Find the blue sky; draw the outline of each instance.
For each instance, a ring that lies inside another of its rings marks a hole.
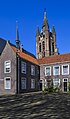
[[[6,40],[10,40],[10,42],[15,43],[16,37],[16,19],[18,22],[19,32],[19,36],[21,43],[22,45],[23,43],[23,48],[32,53],[35,54],[36,50],[35,46],[36,42],[36,30],[37,26],[39,26],[41,31],[42,22],[43,24],[44,9],[46,8],[48,22],[50,27],[51,28],[53,24],[54,24],[56,32],[57,38],[57,46],[59,49],[59,51],[61,54],[70,52],[70,0],[0,0],[0,37],[6,39]]]

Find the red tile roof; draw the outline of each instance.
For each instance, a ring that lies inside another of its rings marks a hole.
[[[33,63],[38,65],[38,63],[37,59],[25,53],[13,46],[11,46],[15,53],[19,52],[18,53],[18,55],[22,58]]]
[[[63,62],[67,62],[68,61],[69,63],[70,59],[70,53],[66,54],[57,55],[46,57],[39,59],[38,58],[38,63],[41,64],[51,64]]]

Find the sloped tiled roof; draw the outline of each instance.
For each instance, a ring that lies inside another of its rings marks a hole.
[[[70,60],[70,53],[66,54],[57,55],[46,57],[39,59],[38,58],[38,63],[41,64],[51,64],[63,62],[69,62]]]
[[[32,57],[32,56],[27,54],[24,52],[23,52],[15,47],[11,45],[11,46],[15,53],[19,52],[18,53],[18,55],[22,58],[33,63],[38,65],[38,62],[36,58]]]

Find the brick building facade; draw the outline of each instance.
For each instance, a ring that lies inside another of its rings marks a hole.
[[[43,23],[41,33],[38,27],[38,30],[37,28],[36,37],[36,54],[40,68],[40,88],[43,90],[48,87],[48,83],[51,87],[52,84],[54,88],[58,87],[61,91],[65,92],[69,91],[70,75],[70,54],[64,54],[60,55],[56,46],[56,32],[54,26],[52,28],[51,33],[49,30],[49,26],[48,21],[46,15],[46,10],[44,13],[44,21]]]
[[[40,71],[37,59],[36,60],[35,56],[29,53],[23,49],[22,50],[22,51],[19,49],[14,45],[9,42],[2,39],[0,39],[0,46],[2,46],[1,50],[0,61],[0,94],[14,94],[22,92],[37,91],[39,90],[39,78],[40,80],[39,74],[40,76],[39,71]]]

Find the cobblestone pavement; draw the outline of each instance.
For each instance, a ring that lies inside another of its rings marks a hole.
[[[70,94],[58,93],[60,94],[56,93],[51,93],[49,94],[45,93],[45,94],[41,92],[38,92],[34,93],[30,93],[17,95],[7,96],[0,96],[0,119],[70,119]]]

